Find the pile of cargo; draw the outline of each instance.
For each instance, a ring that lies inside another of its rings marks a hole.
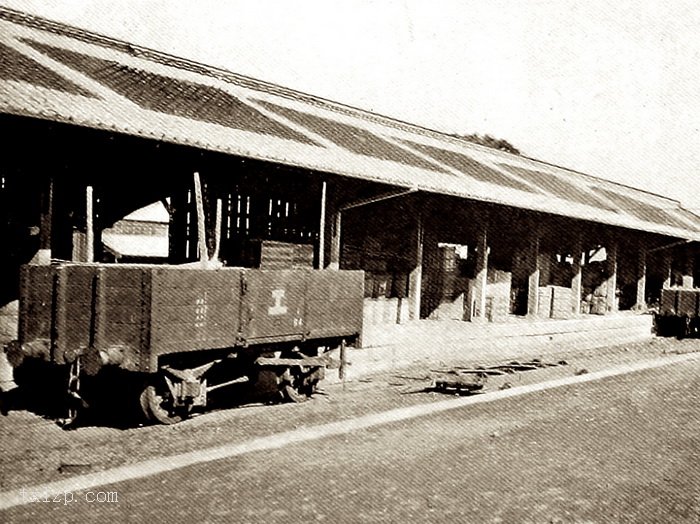
[[[314,258],[314,246],[311,244],[300,244],[266,240],[258,240],[249,242],[247,257],[247,262],[245,266],[269,270],[313,268]]]
[[[538,316],[545,318],[568,318],[572,316],[573,306],[572,289],[567,287],[550,285],[539,288]]]

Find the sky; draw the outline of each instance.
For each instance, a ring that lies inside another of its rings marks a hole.
[[[700,4],[695,0],[527,0],[255,0],[0,0],[0,4],[43,16],[294,89],[445,132],[490,134],[510,141],[525,155],[681,200],[684,205],[700,213],[700,37]]]

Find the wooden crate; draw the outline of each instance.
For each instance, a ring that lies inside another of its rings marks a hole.
[[[496,322],[505,320],[509,314],[510,306],[510,300],[502,296],[490,297],[487,296],[486,301],[486,308],[485,315],[489,322]]]
[[[544,318],[550,318],[552,313],[552,288],[548,286],[544,287],[540,287],[538,291],[538,316]]]
[[[601,315],[605,315],[607,312],[607,297],[593,296],[590,303],[590,314]]]
[[[385,325],[406,322],[409,318],[409,303],[407,299],[393,298],[365,298],[363,305],[363,317],[365,325]]]
[[[489,321],[502,321],[510,314],[511,292],[512,272],[489,268],[487,275],[486,297],[487,296],[486,316]]]
[[[559,286],[551,286],[552,292],[551,318],[570,318],[572,315],[572,289],[567,287]]]
[[[263,269],[273,270],[313,268],[314,256],[314,249],[313,245],[305,244],[299,244],[268,240],[251,240],[248,245],[246,252],[246,266]]]
[[[689,289],[679,289],[677,292],[677,311],[678,315],[690,318],[695,318],[698,314],[698,299],[700,296],[700,292]]]

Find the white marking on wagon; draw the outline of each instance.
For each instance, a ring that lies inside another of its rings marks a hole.
[[[268,308],[268,314],[271,316],[278,316],[287,314],[288,310],[287,306],[283,306],[282,302],[285,297],[285,289],[274,289],[271,294],[274,301],[274,305]]]
[[[195,304],[195,322],[194,324],[195,328],[205,328],[207,323],[208,304],[207,303],[207,294],[205,290],[204,296],[196,299]]]

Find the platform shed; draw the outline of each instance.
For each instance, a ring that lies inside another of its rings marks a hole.
[[[181,264],[207,258],[228,266],[295,265],[331,270],[360,269],[365,271],[365,324],[379,326],[427,319],[498,323],[516,315],[535,320],[605,314],[624,309],[643,311],[658,301],[663,286],[693,287],[698,280],[697,264],[700,218],[673,200],[537,160],[483,147],[442,133],[5,8],[0,8],[0,117],[6,142],[0,169],[0,241],[5,248],[0,261],[0,305],[13,312],[20,264],[74,258],[101,260],[106,256],[101,234],[131,212],[158,201],[168,210],[168,262]]]

